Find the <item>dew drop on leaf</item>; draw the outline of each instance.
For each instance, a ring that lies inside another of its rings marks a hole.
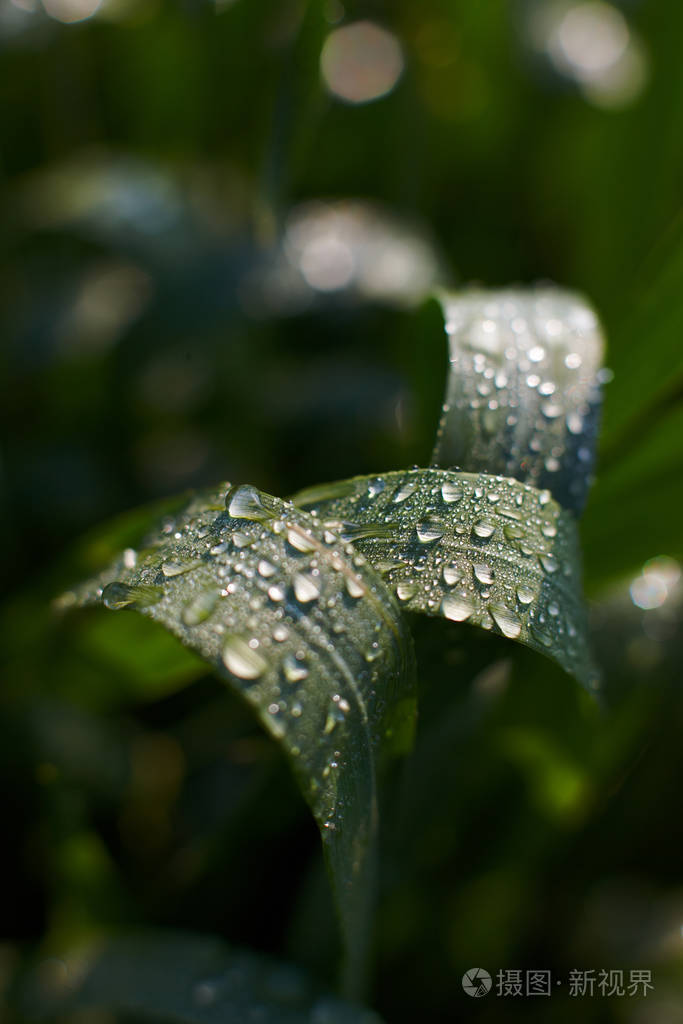
[[[191,627],[199,624],[207,619],[211,614],[218,600],[218,592],[214,590],[208,590],[200,593],[184,606],[181,614],[181,618],[184,624]]]
[[[472,601],[466,596],[447,595],[442,599],[441,606],[441,610],[445,617],[453,621],[460,622],[467,620],[475,611],[475,607]]]
[[[516,613],[507,607],[500,605],[491,605],[489,608],[490,613],[495,622],[506,637],[514,639],[520,636],[522,624]]]
[[[320,589],[312,577],[302,573],[296,573],[293,579],[293,586],[296,599],[301,603],[307,603],[316,600],[320,595]]]
[[[239,637],[231,636],[226,640],[222,653],[223,661],[228,670],[241,679],[249,680],[259,678],[267,668],[267,663],[264,658]]]

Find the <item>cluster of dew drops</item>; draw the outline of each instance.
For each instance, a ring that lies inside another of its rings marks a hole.
[[[312,671],[311,661],[325,651],[338,662],[341,646],[351,693],[331,692],[320,730],[326,741],[320,775],[324,781],[342,764],[341,750],[333,749],[335,730],[351,711],[353,698],[362,693],[363,712],[370,719],[375,743],[380,739],[380,721],[386,705],[375,689],[375,682],[387,665],[379,665],[393,641],[390,619],[391,607],[365,578],[363,556],[330,529],[301,525],[302,513],[248,485],[227,488],[224,505],[231,520],[242,521],[241,529],[226,520],[217,534],[216,515],[192,515],[191,506],[184,523],[169,519],[164,523],[161,547],[140,561],[132,548],[123,553],[123,567],[135,582],[111,581],[99,595],[109,609],[132,607],[153,609],[167,599],[161,617],[165,622],[174,603],[167,587],[182,576],[185,594],[178,618],[186,632],[206,623],[213,641],[219,640],[221,660],[229,672],[245,685],[244,692],[261,714],[265,709],[268,731],[284,741],[291,756],[301,755],[296,725],[305,715],[306,692],[303,684]],[[354,608],[362,598],[371,599],[382,614],[354,617]],[[334,831],[341,806],[339,802],[325,816],[324,827]],[[313,790],[321,787],[312,773],[310,784]],[[316,678],[325,671],[317,664]]]
[[[356,522],[391,523],[402,544],[391,548],[391,558],[382,558],[383,538],[367,538],[356,542],[393,588],[400,603],[409,608],[442,615],[456,622],[469,621],[488,629],[496,627],[506,638],[526,640],[565,659],[568,669],[579,655],[578,629],[571,615],[580,616],[578,584],[574,577],[573,522],[560,509],[547,490],[540,491],[501,476],[456,473],[437,469],[418,469],[357,482],[355,495],[320,503],[320,516],[342,509]]]

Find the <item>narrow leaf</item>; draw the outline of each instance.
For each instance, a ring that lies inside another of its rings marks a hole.
[[[127,550],[106,572],[62,599],[62,605],[101,603],[112,610],[133,609],[162,624],[206,660],[251,704],[267,730],[283,747],[320,828],[346,945],[345,991],[357,991],[369,932],[377,822],[375,761],[380,749],[398,749],[408,741],[414,717],[411,641],[397,605],[378,575],[357,551],[307,513],[250,487],[226,487],[195,498],[174,520],[167,520],[142,551]]]
[[[550,491],[565,508],[580,513],[584,506],[592,478],[600,405],[600,372],[604,343],[596,315],[580,297],[558,289],[540,289],[525,291],[476,291],[440,295],[449,342],[450,365],[443,412],[432,460],[436,465],[478,472],[499,473]]]
[[[31,971],[23,984],[20,999],[24,1013],[32,1020],[78,1015],[96,1010],[179,1024],[241,1024],[254,1020],[262,1024],[381,1024],[378,1016],[371,1011],[323,994],[304,972],[255,953],[234,949],[217,939],[187,933],[141,932],[45,961]]]
[[[521,642],[549,656],[591,690],[597,686],[597,676],[588,652],[585,615],[581,594],[579,545],[574,517],[553,499],[550,493],[506,477],[432,469],[416,469],[348,480],[296,494],[292,500],[315,515],[324,527],[353,536],[360,528],[365,532],[354,543],[383,575],[405,609],[475,624]]]

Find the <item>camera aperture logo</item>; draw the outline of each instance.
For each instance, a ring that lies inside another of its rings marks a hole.
[[[477,998],[482,997],[488,993],[492,986],[492,979],[490,974],[486,970],[476,967],[466,971],[462,979],[462,985],[465,993],[472,997]]]

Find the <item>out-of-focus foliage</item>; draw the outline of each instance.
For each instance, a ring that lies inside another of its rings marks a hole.
[[[0,988],[33,949],[41,957],[120,928],[144,925],[219,933],[230,942],[306,965],[324,984],[333,982],[338,940],[314,831],[282,759],[245,708],[170,638],[132,616],[90,616],[57,629],[48,606],[55,594],[114,555],[140,523],[123,520],[115,538],[93,532],[69,555],[73,540],[111,514],[222,478],[250,481],[282,495],[314,482],[427,462],[444,392],[447,341],[435,310],[413,306],[435,281],[498,285],[549,279],[589,295],[604,323],[614,380],[607,387],[597,479],[581,527],[596,652],[606,684],[602,710],[548,662],[490,637],[427,620],[415,625],[422,709],[416,754],[387,785],[374,1007],[388,1020],[499,1019],[502,1013],[558,1023],[576,1017],[632,1023],[681,1020],[681,762],[681,411],[683,68],[679,54],[683,9],[672,3],[434,2],[364,6],[331,2],[1,0],[0,100],[3,112],[2,201],[2,524],[5,597],[0,732],[2,859]],[[386,75],[360,81],[371,102],[350,104],[337,98],[341,29],[363,18],[377,22],[401,48],[379,47]],[[467,998],[459,978],[475,964],[489,969],[548,968],[564,983],[552,999]],[[569,998],[565,979],[574,968],[652,968],[655,988],[646,998]]]

